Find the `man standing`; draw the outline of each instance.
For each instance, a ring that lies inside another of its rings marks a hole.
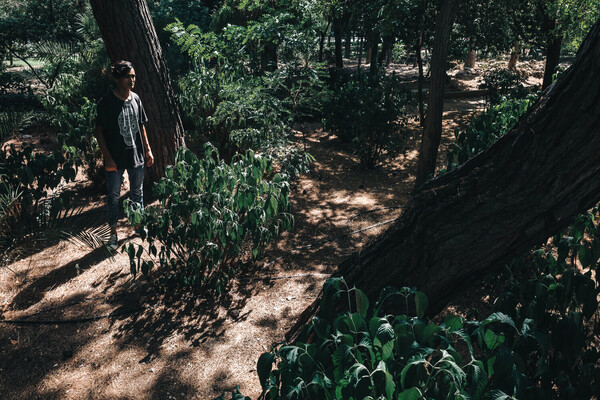
[[[118,215],[118,202],[120,197],[121,181],[124,170],[127,170],[130,183],[130,196],[132,201],[143,207],[143,189],[144,165],[150,167],[155,161],[148,140],[144,125],[148,120],[140,99],[132,90],[135,84],[136,77],[133,65],[127,61],[119,61],[111,66],[111,74],[116,83],[115,89],[103,97],[98,104],[95,135],[103,155],[106,177],[108,222],[111,230],[111,234],[107,246],[113,252],[118,246],[117,228]]]

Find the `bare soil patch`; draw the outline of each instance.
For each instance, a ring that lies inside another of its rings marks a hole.
[[[144,279],[130,276],[128,255],[118,253],[108,257],[104,248],[93,250],[63,242],[49,246],[0,270],[0,342],[0,391],[5,399],[210,399],[239,385],[244,394],[256,398],[261,393],[255,366],[259,355],[284,340],[284,334],[303,310],[315,299],[324,281],[342,260],[382,232],[402,211],[413,189],[420,134],[419,124],[414,123],[411,136],[400,156],[371,171],[359,170],[357,162],[336,138],[323,131],[319,124],[307,124],[297,127],[296,139],[300,141],[305,137],[307,149],[316,159],[311,172],[294,183],[292,199],[296,226],[268,249],[262,261],[244,264],[244,272],[233,284],[229,293],[217,302],[180,293],[161,293]],[[448,102],[439,162],[442,166],[445,150],[452,139],[454,128],[465,123],[471,113],[483,107],[483,101],[455,99]],[[104,196],[80,176],[75,184],[91,210],[102,210]],[[120,244],[139,241],[123,218],[119,226]],[[6,323],[9,319],[29,322],[20,324]]]

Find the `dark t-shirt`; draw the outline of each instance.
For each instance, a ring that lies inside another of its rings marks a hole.
[[[97,114],[96,125],[101,127],[107,147],[119,170],[134,167],[138,167],[144,164],[145,152],[142,144],[141,131],[141,125],[147,122],[147,117],[139,96],[132,92],[129,100],[124,101],[115,96],[112,91],[101,99],[97,107]]]

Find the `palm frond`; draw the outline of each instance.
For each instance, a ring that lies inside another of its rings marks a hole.
[[[91,11],[83,13],[76,14],[76,32],[87,42],[92,42],[96,40],[101,37],[101,33],[97,23]]]
[[[22,130],[31,124],[33,117],[33,113],[29,112],[23,112],[9,111],[0,113],[0,142],[3,142],[17,134]]]
[[[103,210],[94,209],[90,210],[83,205],[71,207],[70,202],[65,200],[68,196],[56,194],[39,202],[35,210],[26,211],[19,207],[19,197],[12,196],[13,202],[9,201],[7,196],[6,204],[12,204],[15,210],[2,228],[5,228],[0,238],[0,258],[3,263],[11,262],[29,252],[35,252],[62,241],[67,241],[79,246],[87,247],[91,249],[104,248],[110,236],[110,229],[105,222],[105,215]],[[106,250],[107,256],[111,256],[110,252]],[[4,197],[0,197],[2,203]]]
[[[78,50],[75,44],[65,42],[47,41],[40,41],[33,46],[33,49],[37,57],[42,61],[53,64],[61,64],[71,58],[77,59],[78,55]]]

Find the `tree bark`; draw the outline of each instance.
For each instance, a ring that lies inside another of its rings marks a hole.
[[[363,50],[363,37],[361,34],[360,36],[358,50],[358,63],[357,61],[358,68],[360,68],[362,60]]]
[[[465,290],[489,274],[499,270],[514,257],[526,252],[570,224],[575,216],[591,208],[600,201],[600,114],[600,76],[589,72],[600,70],[600,21],[597,21],[582,46],[573,64],[514,127],[491,147],[455,169],[423,185],[413,197],[401,216],[394,225],[362,250],[341,263],[334,275],[343,276],[350,286],[356,285],[373,298],[387,285],[415,287],[425,292],[429,300],[429,315],[439,312],[455,294]],[[319,297],[301,316],[286,337],[293,341],[303,325],[318,309]]]
[[[515,72],[521,49],[519,45],[520,44],[515,44],[512,51],[511,50],[511,55],[508,64],[508,69]]]
[[[350,30],[348,29],[346,33],[344,45],[344,58],[345,56],[348,60],[351,56],[351,45],[352,35]]]
[[[416,187],[422,185],[435,170],[437,154],[442,132],[442,120],[444,93],[444,89],[446,77],[446,62],[449,37],[460,0],[446,0],[442,5],[436,23],[433,52],[431,64],[431,72],[427,114],[421,144],[417,167]]]
[[[548,40],[548,44],[546,50],[546,60],[543,81],[542,86],[542,90],[546,89],[546,88],[552,84],[552,79],[560,60],[560,55],[562,44],[562,37],[553,37]]]
[[[342,30],[343,24],[339,18],[335,18],[333,24],[335,44],[335,66],[339,69],[343,68],[343,53],[342,42],[343,34]]]
[[[369,72],[372,74],[377,74],[378,70],[378,59],[379,37],[379,32],[373,31],[370,35],[370,41],[369,39],[370,45],[370,67]]]
[[[112,61],[127,60],[133,63],[138,77],[135,90],[142,100],[148,116],[147,131],[148,137],[155,159],[154,165],[146,170],[148,175],[154,182],[162,177],[166,166],[174,163],[174,156],[177,148],[185,145],[183,126],[168,72],[146,1],[142,0],[91,0],[94,16],[98,24],[109,56]]]

